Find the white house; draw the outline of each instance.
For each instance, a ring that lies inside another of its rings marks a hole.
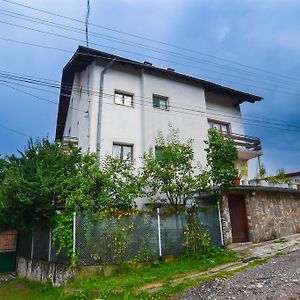
[[[239,149],[239,163],[246,163],[250,159],[261,155],[260,139],[256,138],[245,136],[243,123],[240,110],[240,104],[245,101],[253,103],[262,99],[261,97],[229,88],[197,78],[178,73],[173,69],[164,69],[154,66],[148,62],[142,63],[92,49],[80,46],[64,68],[62,77],[56,135],[56,140],[72,141],[80,146],[84,152],[97,152],[99,157],[109,154],[118,155],[123,157],[129,155],[139,163],[140,156],[150,147],[155,145],[155,140],[159,130],[167,134],[169,124],[180,130],[181,141],[185,141],[191,137],[194,141],[195,159],[205,165],[206,161],[205,142],[209,127],[216,127],[221,132],[234,139]]]

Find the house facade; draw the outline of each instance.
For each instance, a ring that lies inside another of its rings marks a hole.
[[[133,158],[139,165],[141,156],[151,147],[155,147],[155,141],[159,131],[167,135],[170,126],[180,130],[180,137],[183,142],[193,138],[195,160],[205,166],[206,162],[205,141],[208,137],[208,129],[214,127],[227,136],[234,139],[238,148],[239,158],[238,165],[246,164],[249,159],[262,155],[259,138],[245,136],[244,128],[240,108],[240,104],[246,101],[253,103],[262,99],[261,97],[239,91],[193,77],[178,73],[173,69],[164,69],[155,67],[149,62],[142,63],[92,49],[80,46],[63,70],[56,134],[56,139],[66,142],[70,141],[82,148],[84,152],[96,152],[99,159],[107,154]]]

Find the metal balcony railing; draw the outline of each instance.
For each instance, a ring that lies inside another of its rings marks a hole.
[[[224,136],[228,138],[233,140],[238,148],[240,148],[252,151],[261,151],[262,149],[260,139],[256,137],[254,137],[243,135],[233,133],[227,134],[228,133],[223,133]]]

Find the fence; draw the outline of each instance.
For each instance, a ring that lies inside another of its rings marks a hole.
[[[3,272],[11,272],[15,270],[16,254],[16,244],[17,234],[16,230],[10,230],[0,233],[0,273]]]
[[[136,214],[120,218],[103,219],[101,222],[97,221],[93,221],[90,217],[82,215],[74,214],[73,231],[73,249],[76,253],[78,257],[78,265],[86,265],[109,264],[130,260],[144,261],[156,259],[162,256],[180,254],[184,253],[184,232],[186,225],[186,211],[177,212],[173,214],[166,214],[163,208],[152,213]],[[26,233],[21,233],[18,240],[18,256],[69,265],[70,261],[64,252],[57,254],[58,245],[51,245],[51,232],[46,223],[42,223],[34,232]],[[222,246],[222,236],[220,229],[219,211],[216,201],[211,199],[207,199],[202,202],[202,209],[197,215],[197,219],[209,233],[212,239],[213,245]]]
[[[27,258],[45,261],[57,263],[66,265],[70,264],[70,259],[66,255],[65,251],[62,250],[59,254],[58,251],[58,243],[52,243],[51,234],[51,230],[48,225],[46,221],[42,221],[39,225],[34,231],[30,232],[22,232],[22,231],[18,233],[17,248],[17,256]]]

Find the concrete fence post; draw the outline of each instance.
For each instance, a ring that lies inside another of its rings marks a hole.
[[[161,236],[161,231],[160,216],[160,210],[161,209],[157,208],[157,219],[158,235],[158,244],[159,256],[161,259],[162,255],[162,251]]]
[[[222,222],[221,211],[220,206],[220,202],[221,201],[217,200],[218,215],[219,221],[220,233],[221,241],[221,245],[224,246],[223,230]]]
[[[76,251],[76,212],[74,212],[73,215],[73,248],[72,250],[74,255]]]

